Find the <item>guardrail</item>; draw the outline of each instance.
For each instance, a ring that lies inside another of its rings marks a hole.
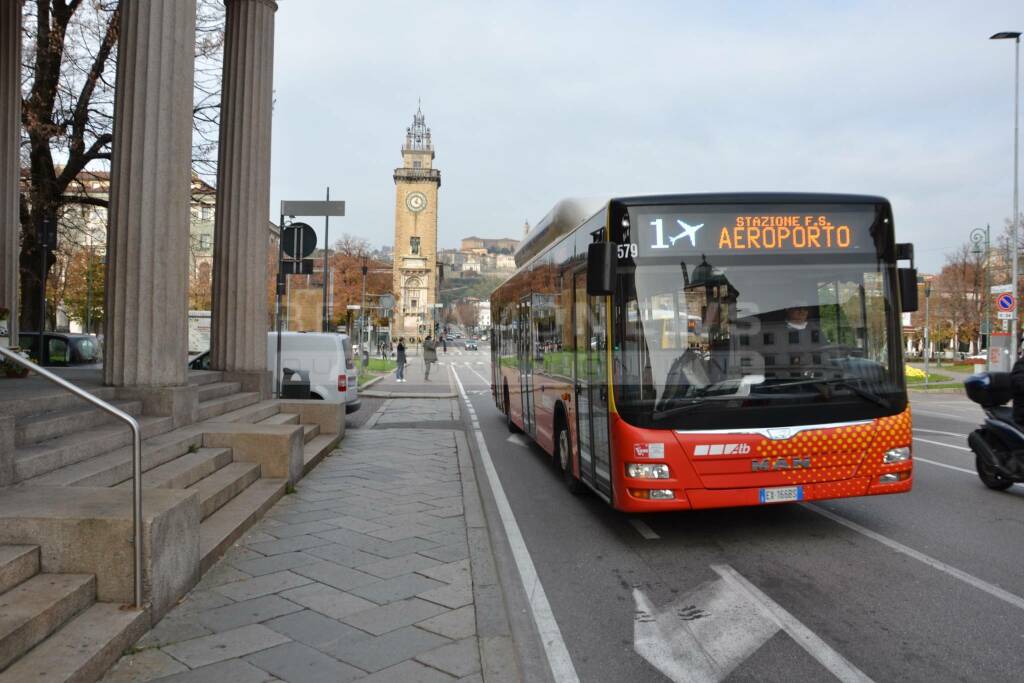
[[[127,423],[132,430],[133,438],[133,534],[134,556],[134,606],[139,609],[143,609],[142,540],[141,431],[138,421],[130,415],[33,362],[24,358],[4,347],[0,347],[0,356],[35,372],[40,376],[92,404],[111,415]]]

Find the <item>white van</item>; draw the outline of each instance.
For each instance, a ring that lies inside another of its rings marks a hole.
[[[349,336],[344,334],[321,333],[282,332],[282,338],[281,369],[303,370],[309,374],[311,397],[316,399],[345,401],[347,413],[355,412],[360,406],[358,391],[358,377]],[[272,373],[277,373],[277,332],[270,332],[268,336],[267,354],[268,366]]]

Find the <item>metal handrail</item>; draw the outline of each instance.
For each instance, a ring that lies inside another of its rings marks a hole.
[[[141,431],[138,421],[132,416],[33,362],[26,359],[4,347],[0,347],[0,356],[14,362],[35,372],[44,378],[101,409],[111,415],[127,423],[132,430],[133,438],[133,533],[134,555],[134,606],[139,609],[143,609],[142,540],[142,508]]]

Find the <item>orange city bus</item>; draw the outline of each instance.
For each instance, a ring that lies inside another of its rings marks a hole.
[[[619,510],[646,511],[710,508],[907,492],[912,486],[911,419],[905,387],[900,313],[917,309],[917,293],[912,244],[895,244],[891,207],[885,198],[860,195],[743,193],[630,197],[598,202],[563,200],[532,230],[516,253],[517,271],[492,294],[492,393],[512,432],[522,430],[553,458],[571,492],[586,485]]]

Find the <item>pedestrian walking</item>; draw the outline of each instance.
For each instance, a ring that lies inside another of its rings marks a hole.
[[[406,382],[404,375],[405,367],[407,363],[406,354],[406,349],[403,338],[399,339],[397,347],[396,366],[396,381],[402,383]]]
[[[382,341],[379,345],[379,350],[382,360],[387,360],[387,343]]]
[[[443,351],[446,355],[447,352],[447,340],[446,336],[442,335],[441,339],[443,350]]]
[[[432,364],[437,362],[436,344],[433,340],[431,335],[428,335],[423,342],[424,377],[425,381],[429,381],[429,377],[431,366]]]

